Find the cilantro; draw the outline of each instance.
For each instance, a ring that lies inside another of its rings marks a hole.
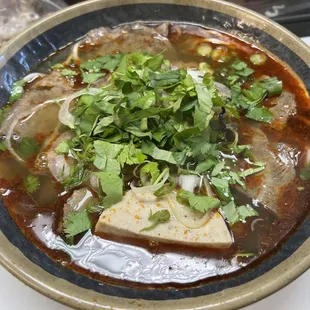
[[[231,226],[237,222],[240,221],[244,221],[248,217],[257,216],[258,214],[253,208],[248,205],[244,205],[237,207],[236,207],[234,202],[230,200],[230,202],[223,207],[222,207],[225,217]]]
[[[149,155],[153,158],[157,160],[160,160],[165,161],[172,164],[176,164],[176,161],[172,152],[157,148],[156,145],[151,142],[143,142],[142,145],[142,152],[145,154]]]
[[[169,177],[169,182],[164,184],[163,185],[163,186],[158,189],[154,192],[154,194],[156,197],[160,197],[168,194],[172,192],[176,187],[176,183],[175,178],[171,177]]]
[[[196,84],[195,87],[197,95],[198,100],[193,117],[194,119],[194,125],[198,127],[201,131],[202,130],[208,127],[209,123],[212,118],[214,114],[212,107],[213,106],[211,98],[208,89],[202,84]]]
[[[156,88],[163,87],[172,86],[181,81],[181,71],[179,70],[173,70],[162,73],[149,72],[149,82],[151,87]]]
[[[143,185],[152,184],[156,183],[155,182],[158,178],[160,174],[158,167],[158,163],[156,162],[152,162],[145,164],[140,170],[140,180]]]
[[[283,83],[275,77],[271,78],[270,78],[259,81],[260,85],[267,90],[268,96],[272,96],[281,95],[283,87]]]
[[[103,171],[108,171],[115,172],[119,174],[120,172],[120,164],[116,159],[116,158],[124,147],[123,145],[110,143],[109,142],[101,141],[98,140],[94,142],[95,155],[94,164],[97,168]]]
[[[40,148],[40,145],[34,139],[29,137],[24,137],[26,138],[22,138],[17,147],[17,153],[23,158],[28,158],[39,152]]]
[[[52,68],[53,69],[63,69],[64,67],[64,65],[60,63],[57,63],[53,65]]]
[[[118,160],[122,168],[125,164],[130,165],[139,164],[144,162],[147,157],[146,155],[142,153],[141,149],[135,147],[134,144],[128,144],[130,145],[125,145],[118,157]]]
[[[70,174],[62,181],[62,185],[64,186],[66,190],[69,190],[74,188],[82,184],[88,176],[89,174],[88,170],[84,167],[83,163],[79,163],[76,165],[71,167],[70,170]]]
[[[86,83],[90,84],[95,82],[102,77],[105,76],[105,73],[88,73],[82,72],[82,78],[84,83]]]
[[[250,168],[242,171],[238,173],[239,176],[244,178],[250,175],[260,172],[265,169],[264,164],[260,165],[256,168]]]
[[[108,172],[98,172],[94,174],[97,175],[100,181],[101,188],[105,196],[103,199],[102,203],[104,208],[108,208],[120,201],[121,201],[123,194],[123,178],[119,177],[118,173]]]
[[[158,211],[153,214],[152,211],[153,210],[150,210],[150,214],[148,218],[149,222],[150,221],[154,223],[149,226],[140,230],[140,232],[147,231],[154,229],[155,227],[161,223],[163,223],[168,222],[170,218],[170,214],[168,210],[162,210]]]
[[[75,71],[70,69],[64,69],[60,71],[61,75],[65,76],[70,77],[78,75],[78,72]]]
[[[220,162],[216,165],[211,173],[212,178],[214,176],[216,176],[224,169],[225,165],[225,161],[222,161]]]
[[[22,78],[21,80],[15,81],[12,86],[11,92],[9,100],[10,105],[11,104],[18,100],[24,93],[24,88],[23,88],[26,82]]]
[[[211,182],[216,192],[220,199],[226,202],[228,202],[232,200],[233,199],[229,186],[229,178],[225,178],[213,177],[211,178]]]
[[[310,163],[308,163],[305,167],[301,169],[300,176],[301,179],[305,181],[309,180],[310,178]]]
[[[246,117],[262,122],[271,123],[273,116],[271,112],[266,108],[265,107],[261,108],[256,107],[251,109],[247,112]]]
[[[109,55],[109,54],[102,57],[95,59],[102,64],[102,69],[104,69],[110,71],[114,71],[115,69],[120,63],[123,57],[123,55],[121,54]]]
[[[73,237],[92,228],[92,223],[88,216],[88,214],[86,210],[85,210],[81,212],[70,212],[66,218],[63,223],[63,230],[65,234],[68,239]]]
[[[32,175],[28,175],[24,180],[23,184],[26,191],[31,194],[37,191],[40,186],[40,182],[38,177]]]
[[[194,209],[203,213],[207,212],[212,209],[216,209],[220,207],[220,201],[216,198],[196,195],[188,191],[182,190],[182,189],[177,191],[177,199],[181,204],[186,205]]]
[[[56,148],[55,149],[56,153],[59,154],[68,154],[70,148],[69,144],[67,140],[63,140],[65,141],[60,142]]]

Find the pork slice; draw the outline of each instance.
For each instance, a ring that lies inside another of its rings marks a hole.
[[[96,199],[88,188],[84,187],[74,191],[70,197],[69,197],[64,205],[63,214],[63,218],[65,219],[71,211],[72,212],[81,212],[83,211],[88,207],[90,203],[95,201]]]
[[[128,53],[133,52],[140,52],[152,54],[156,54],[165,51],[165,55],[171,53],[175,53],[174,49],[167,37],[169,32],[169,24],[162,24],[155,28],[138,23],[137,24],[127,25],[111,29],[111,28],[102,27],[89,32],[84,40],[80,44],[80,46],[87,45],[88,49],[81,58],[85,60],[100,56],[103,56],[107,54],[112,54],[116,52]]]
[[[279,200],[283,189],[292,182],[296,175],[295,166],[295,156],[296,150],[283,143],[277,144],[275,149],[273,148],[265,134],[259,128],[251,128],[250,132],[248,132],[252,137],[252,147],[251,151],[256,161],[265,162],[265,168],[259,175],[247,177],[247,191],[248,195],[279,215],[281,210],[281,206],[279,206]]]
[[[63,154],[57,154],[55,150],[56,147],[63,141],[71,139],[74,135],[73,133],[68,131],[60,135],[51,146],[47,153],[47,162],[48,168],[55,179],[59,182],[63,181],[66,177],[68,177],[70,173],[70,169],[73,163],[70,163]]]
[[[168,243],[183,244],[193,246],[202,246],[214,248],[227,248],[231,246],[232,242],[232,238],[224,220],[218,212],[211,215],[208,221],[199,228],[193,229],[189,229],[180,222],[174,215],[171,204],[174,199],[170,200],[169,197],[154,199],[156,200],[139,200],[135,194],[130,190],[125,195],[121,201],[110,208],[103,211],[98,221],[95,229],[96,233],[102,234],[106,233],[121,236],[153,240]],[[161,210],[168,210],[171,216],[168,222],[162,223],[150,230],[146,231],[140,231],[153,223],[148,220],[151,210],[153,214]]]
[[[19,119],[21,115],[26,113],[39,104],[45,101],[59,98],[68,95],[73,92],[73,88],[69,84],[66,79],[57,71],[53,71],[45,76],[37,79],[30,84],[28,88],[20,99],[16,102],[15,102],[13,107],[2,124],[1,128],[0,133],[5,135],[13,120]],[[28,135],[27,134],[24,130],[24,135]]]
[[[273,121],[270,126],[275,129],[281,130],[285,127],[288,120],[289,116],[297,114],[296,113],[296,106],[295,95],[290,93],[286,91],[283,91],[281,95],[273,101],[274,106],[270,108],[270,112],[272,112],[273,116]]]

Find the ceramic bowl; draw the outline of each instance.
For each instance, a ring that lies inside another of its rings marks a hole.
[[[28,285],[45,295],[53,299],[77,309],[194,309],[237,309],[270,295],[292,281],[310,267],[310,217],[307,217],[274,254],[268,257],[254,269],[249,269],[235,277],[185,289],[139,289],[99,282],[64,267],[52,260],[27,239],[15,224],[2,202],[0,208],[0,262],[10,272]],[[102,26],[113,26],[134,21],[155,22],[167,21],[188,23],[205,26],[236,35],[264,47],[291,67],[310,91],[310,49],[291,33],[277,24],[256,13],[235,5],[220,1],[203,0],[97,0],[84,2],[78,5],[70,7],[46,18],[19,35],[0,52],[0,107],[7,102],[12,82],[32,71],[51,54],[84,36],[89,30]]]

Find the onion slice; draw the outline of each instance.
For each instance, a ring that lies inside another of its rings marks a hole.
[[[69,112],[70,106],[71,101],[83,95],[93,95],[93,96],[101,92],[101,90],[97,88],[90,88],[88,89],[83,89],[74,93],[68,97],[67,97],[65,101],[62,105],[59,112],[59,119],[61,123],[67,126],[72,129],[74,129],[74,124],[75,120],[73,115]]]
[[[72,59],[75,62],[80,60],[78,53],[79,46],[81,42],[82,41],[78,41],[73,47],[72,52],[69,56],[65,62],[65,64],[70,65]]]
[[[197,229],[202,227],[208,222],[211,217],[211,211],[209,211],[204,214],[198,211],[193,210],[186,206],[181,205],[177,200],[175,194],[171,194],[168,198],[168,203],[169,201],[170,208],[173,214],[178,221],[186,227],[190,229]]]
[[[153,201],[157,199],[158,199],[154,194],[156,190],[157,190],[163,186],[167,180],[169,176],[169,171],[167,171],[163,177],[161,182],[155,184],[139,187],[134,186],[133,183],[133,181],[130,185],[132,191],[136,196],[138,200],[143,201]]]

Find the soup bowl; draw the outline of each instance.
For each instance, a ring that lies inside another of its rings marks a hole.
[[[54,261],[32,243],[20,230],[10,216],[2,201],[0,211],[0,262],[5,268],[22,281],[39,292],[57,301],[77,309],[156,309],[237,309],[259,300],[277,291],[295,279],[310,267],[310,216],[306,217],[282,243],[276,251],[269,255],[259,264],[233,277],[185,288],[159,287],[150,289],[146,287],[136,288],[126,284],[112,284],[98,281],[69,269]],[[199,25],[231,34],[268,50],[279,60],[287,64],[304,84],[306,89],[310,91],[310,50],[306,45],[290,32],[265,17],[236,5],[214,0],[97,0],[86,2],[73,6],[49,16],[20,34],[0,51],[0,106],[4,105],[8,100],[12,83],[38,67],[51,55],[73,42],[81,38],[92,29],[104,26],[113,27],[121,24],[139,21],[150,23],[156,23],[164,21]]]

